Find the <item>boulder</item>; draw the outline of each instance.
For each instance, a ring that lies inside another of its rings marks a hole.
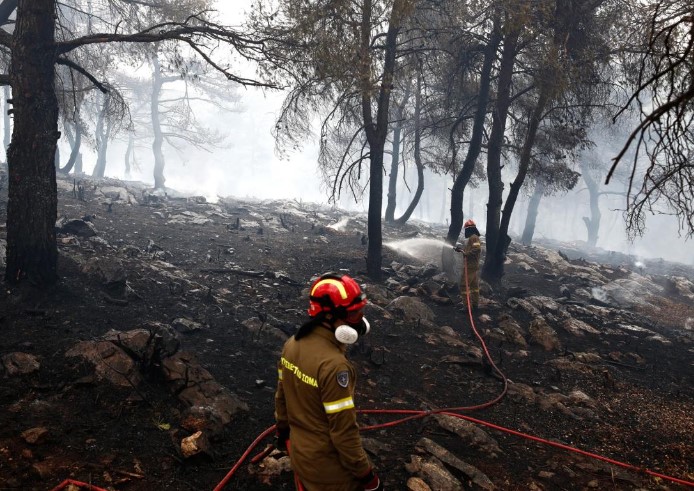
[[[390,302],[386,308],[389,312],[398,314],[406,321],[421,321],[419,320],[433,321],[435,316],[432,310],[420,300],[414,297],[400,296]]]

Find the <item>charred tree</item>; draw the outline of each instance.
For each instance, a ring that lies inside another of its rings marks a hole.
[[[134,134],[130,133],[128,139],[128,144],[125,155],[124,159],[125,167],[125,177],[130,179],[131,175],[131,169],[135,160],[135,139]]]
[[[511,102],[511,90],[513,73],[517,52],[518,39],[520,34],[518,30],[512,30],[504,36],[497,88],[497,95],[492,118],[492,127],[489,139],[487,159],[487,172],[489,192],[486,221],[486,245],[487,251],[494,249],[500,238],[499,231],[501,210],[503,202],[503,190],[501,156],[507,119]]]
[[[404,225],[409,219],[419,203],[424,189],[424,166],[421,155],[421,109],[422,99],[421,95],[422,83],[422,73],[419,69],[417,77],[417,82],[415,96],[414,129],[414,158],[417,171],[417,188],[413,197],[409,205],[401,217],[395,220],[395,224],[400,225]]]
[[[367,273],[371,278],[377,281],[381,280],[382,250],[382,226],[381,219],[383,195],[383,160],[385,143],[387,136],[390,98],[394,79],[397,39],[403,18],[405,6],[403,0],[396,0],[392,8],[389,27],[385,38],[383,74],[378,97],[376,119],[374,120],[372,112],[369,71],[362,72],[362,86],[361,91],[363,120],[370,153],[368,228]],[[369,54],[372,11],[371,0],[367,0],[363,3],[361,34],[361,51],[365,62],[369,59]],[[365,63],[365,67],[370,67],[370,63]]]
[[[78,123],[75,124],[75,130],[73,135],[70,124],[66,121],[64,125],[66,135],[71,147],[71,152],[67,162],[64,167],[60,168],[58,172],[65,175],[70,173],[79,159],[81,162],[81,155],[80,150],[81,146],[82,134],[81,125]],[[79,171],[81,173],[81,165]]]
[[[510,187],[509,192],[503,207],[502,216],[498,231],[498,235],[493,248],[487,245],[487,252],[482,272],[484,278],[493,283],[498,283],[503,275],[506,252],[511,241],[508,233],[511,216],[518,196],[527,174],[531,159],[532,151],[542,117],[549,99],[549,88],[545,86],[540,89],[537,102],[530,115],[527,132],[520,155],[518,172]]]
[[[17,7],[17,18],[12,41],[12,55],[10,64],[9,77],[12,88],[14,123],[12,137],[8,152],[9,181],[7,215],[7,245],[6,282],[17,283],[23,279],[39,285],[54,283],[57,279],[57,247],[55,233],[55,223],[57,216],[57,190],[54,158],[59,137],[58,124],[58,106],[53,75],[57,54],[54,47],[55,17],[56,0],[19,0]]]
[[[402,102],[397,106],[396,115],[396,122],[393,131],[392,156],[390,169],[388,190],[387,197],[387,202],[384,219],[388,223],[395,223],[395,215],[397,192],[397,181],[399,172],[400,156],[400,148],[402,144],[402,136],[404,121],[405,108],[408,102],[410,96],[409,83],[405,90]]]
[[[591,217],[582,217],[587,229],[587,244],[592,247],[596,246],[599,236],[599,231],[601,219],[601,213],[599,203],[600,192],[597,183],[585,166],[582,170],[582,176],[588,190],[591,214]]]
[[[108,144],[113,128],[113,120],[108,116],[110,101],[110,94],[103,94],[103,99],[96,126],[95,137],[97,152],[97,161],[92,173],[92,177],[103,178],[105,175],[105,171],[107,163],[107,154]]]
[[[155,54],[152,58],[153,72],[151,102],[151,112],[152,130],[154,136],[152,146],[154,158],[154,187],[157,189],[165,189],[165,180],[164,173],[165,161],[162,149],[164,140],[161,124],[159,109],[159,97],[164,82],[158,57]]]
[[[485,50],[483,64],[480,76],[480,84],[472,131],[467,153],[460,172],[454,182],[451,192],[451,221],[446,239],[449,244],[455,244],[459,237],[464,223],[463,206],[464,191],[474,170],[479,154],[481,153],[485,121],[489,99],[492,69],[496,57],[496,53],[501,40],[501,36],[497,18],[494,25],[490,41]],[[450,249],[445,248],[444,253]]]
[[[10,86],[3,86],[3,95],[4,99],[3,106],[4,109],[3,114],[3,149],[5,153],[5,162],[7,162],[7,152],[11,139],[11,120],[9,112]]]
[[[524,229],[522,234],[521,243],[526,246],[531,246],[535,230],[537,217],[541,200],[544,194],[545,187],[542,182],[537,182],[532,196],[529,201],[526,218]]]

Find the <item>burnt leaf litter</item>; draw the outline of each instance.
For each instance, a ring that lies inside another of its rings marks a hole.
[[[528,248],[512,243],[502,284],[493,288],[483,283],[481,307],[472,317],[497,369],[486,359],[455,286],[440,269],[441,251],[435,244],[445,229],[417,222],[397,228],[384,225],[384,243],[399,241],[400,248],[384,247],[384,280],[375,284],[365,275],[366,217],[295,200],[260,201],[225,198],[210,204],[202,197],[157,193],[136,182],[59,179],[58,241],[61,281],[49,291],[3,287],[0,297],[0,489],[47,490],[69,478],[111,490],[211,490],[220,483],[256,437],[272,425],[276,362],[282,343],[306,317],[306,289],[314,275],[329,271],[350,273],[362,284],[370,302],[366,310],[373,332],[349,350],[357,371],[358,409],[434,411],[414,421],[364,432],[364,443],[388,489],[439,490],[472,489],[548,490],[619,489],[685,489],[666,476],[694,482],[694,268],[661,260],[635,262],[635,257],[548,240]],[[286,455],[270,450],[253,462],[243,463],[224,489],[261,490],[294,489]],[[463,415],[665,475],[658,477],[482,425],[437,413],[436,409],[481,406],[501,395],[505,385],[501,373],[508,379],[506,392],[498,403]],[[403,415],[368,413],[359,416],[362,426],[381,425]],[[0,191],[0,249],[4,258],[7,189]],[[273,440],[266,437],[248,456],[259,455]]]

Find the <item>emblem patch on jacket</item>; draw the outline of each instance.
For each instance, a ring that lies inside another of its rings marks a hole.
[[[339,371],[336,376],[338,385],[339,385],[344,388],[348,387],[349,381],[349,372],[347,371]]]

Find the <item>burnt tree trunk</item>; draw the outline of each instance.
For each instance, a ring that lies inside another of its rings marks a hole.
[[[361,90],[362,110],[365,130],[370,152],[370,179],[368,221],[367,273],[373,280],[380,281],[382,274],[381,270],[382,260],[382,223],[381,219],[383,196],[383,157],[388,128],[388,118],[390,98],[393,83],[397,45],[397,37],[400,30],[404,11],[402,0],[395,0],[385,41],[385,55],[382,79],[378,97],[376,118],[374,122],[371,106],[371,88],[369,54],[372,11],[372,0],[366,0],[362,6],[361,49],[364,64],[362,72]]]
[[[524,229],[522,234],[521,243],[526,246],[531,246],[534,234],[539,207],[539,205],[543,196],[545,187],[542,183],[537,182],[532,196],[529,201],[526,218]]]
[[[17,10],[17,20],[13,35],[9,75],[13,93],[14,121],[12,139],[8,152],[9,179],[7,215],[7,258],[5,280],[10,283],[18,283],[25,279],[34,284],[44,286],[57,282],[57,248],[55,230],[55,223],[57,216],[57,191],[54,158],[59,137],[58,126],[58,105],[54,83],[54,66],[56,59],[54,41],[56,0],[19,0]]]
[[[451,200],[450,205],[451,219],[445,241],[453,246],[458,240],[464,221],[463,207],[464,191],[474,170],[481,149],[484,130],[484,124],[488,108],[492,69],[496,58],[496,53],[501,40],[497,15],[495,19],[491,39],[485,50],[483,65],[480,75],[480,85],[472,131],[467,153],[460,172],[455,178],[451,191]],[[451,281],[459,281],[459,276],[453,248],[442,247],[442,269]],[[456,125],[463,120],[464,114],[461,114]],[[454,148],[453,155],[454,160],[456,153]]]
[[[387,203],[385,213],[385,222],[390,223],[396,222],[394,214],[396,208],[397,186],[397,182],[400,158],[400,148],[401,144],[403,123],[405,108],[408,102],[410,94],[410,86],[408,84],[402,101],[397,110],[396,117],[396,124],[393,131],[392,155],[387,198]]]
[[[387,223],[393,223],[395,219],[394,215],[396,207],[397,187],[397,183],[400,157],[399,153],[400,151],[402,128],[402,126],[399,122],[393,131],[392,155],[389,178],[386,209],[384,218]]]
[[[517,53],[518,29],[505,34],[497,84],[497,98],[494,108],[492,120],[492,127],[489,139],[487,161],[487,173],[489,194],[486,219],[486,250],[493,250],[498,242],[501,210],[503,202],[503,189],[501,157],[507,119],[511,100],[510,95],[511,91],[513,71]]]
[[[9,86],[3,86],[3,95],[4,99],[3,108],[4,108],[3,115],[3,147],[5,154],[5,162],[7,162],[7,153],[8,149],[11,139],[11,119],[8,112],[9,106],[8,99],[9,101],[11,95]]]
[[[112,127],[112,123],[108,115],[108,110],[110,102],[110,94],[102,94],[103,100],[102,107],[98,117],[95,133],[97,152],[97,161],[92,173],[92,177],[103,178],[105,174],[105,170],[107,163],[107,154],[108,144]]]
[[[417,77],[417,83],[415,95],[414,130],[414,158],[417,170],[417,189],[409,205],[401,217],[394,221],[398,225],[404,225],[409,219],[419,203],[424,189],[424,166],[421,157],[421,123],[420,119],[421,109],[421,95],[422,73],[419,69]]]
[[[132,163],[134,160],[134,155],[135,139],[133,134],[131,133],[128,139],[128,144],[125,155],[125,176],[128,180],[131,176],[131,171]]]
[[[600,192],[597,183],[590,174],[588,167],[581,163],[582,176],[587,187],[589,194],[591,217],[582,217],[587,229],[587,244],[592,247],[596,246],[599,236],[598,237],[601,219],[601,213],[599,203]]]
[[[157,189],[165,189],[165,180],[164,173],[165,161],[162,149],[164,140],[159,111],[159,101],[161,89],[164,83],[158,58],[155,54],[152,59],[153,68],[153,78],[151,100],[151,112],[152,126],[154,137],[153,143],[154,167],[153,173],[154,181],[154,187]]]
[[[449,244],[455,244],[458,239],[463,226],[464,217],[463,212],[463,201],[465,188],[472,174],[481,150],[484,130],[484,125],[489,99],[491,80],[491,73],[496,56],[496,52],[501,40],[498,23],[496,18],[491,38],[485,52],[483,64],[480,76],[480,85],[472,132],[467,153],[460,172],[456,178],[451,191],[451,221],[446,239]],[[447,247],[443,251],[450,251]]]
[[[510,238],[508,234],[510,220],[518,195],[526,177],[530,163],[532,150],[540,123],[548,100],[548,88],[542,87],[537,102],[530,116],[526,135],[519,159],[519,169],[515,179],[511,185],[504,205],[496,243],[493,249],[488,246],[483,269],[483,276],[491,283],[498,284],[504,273],[504,263],[507,250],[510,243]]]
[[[75,123],[75,133],[73,135],[70,129],[69,123],[65,122],[65,131],[71,146],[71,152],[68,161],[64,167],[59,169],[59,173],[67,175],[72,170],[76,163],[80,154],[82,133],[80,123]]]

